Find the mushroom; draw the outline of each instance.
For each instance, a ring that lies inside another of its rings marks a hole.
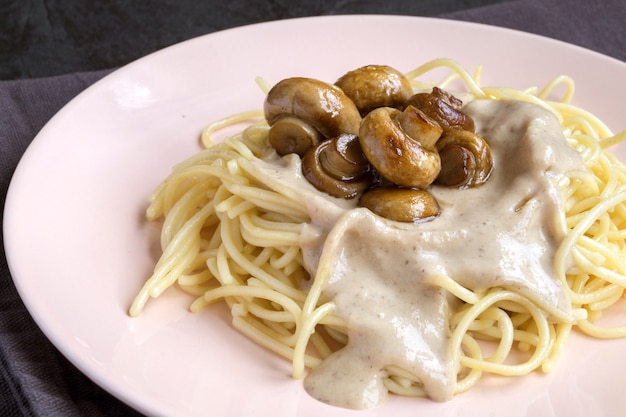
[[[483,184],[490,176],[493,166],[493,160],[488,143],[478,134],[465,130],[454,130],[445,134],[437,143],[437,147],[441,160],[441,171],[436,181],[440,184],[454,187],[465,188],[474,187]]]
[[[376,214],[391,220],[408,223],[423,222],[431,220],[440,214],[440,208],[435,198],[427,190],[392,187],[377,187],[369,190],[364,193],[359,200],[359,206],[368,208]]]
[[[284,116],[275,122],[271,127],[269,131],[268,138],[269,143],[276,150],[278,154],[283,155],[294,153],[301,156],[311,147],[325,139],[318,130],[309,123],[297,117],[289,116]]]
[[[308,148],[315,145],[325,138],[337,136],[343,133],[357,134],[361,118],[360,113],[350,98],[338,87],[315,79],[298,77],[281,80],[268,92],[264,104],[264,112],[266,120],[270,126],[269,141],[279,154],[298,153],[301,157]]]
[[[383,65],[369,65],[348,72],[336,81],[335,85],[341,88],[352,100],[363,116],[377,107],[386,107],[403,108],[406,101],[413,93],[410,81],[406,78],[404,74],[389,66]]]
[[[361,192],[371,185],[372,177],[369,173],[370,167],[361,150],[357,136],[352,134],[342,134],[337,137],[323,141],[308,150],[302,158],[302,171],[305,178],[317,189],[334,197],[349,199],[356,197]]]
[[[413,105],[440,124],[444,131],[452,129],[462,129],[471,131],[475,131],[475,125],[473,119],[468,115],[461,111],[462,101],[446,91],[435,86],[431,93],[418,93],[412,96],[407,100],[406,105]]]
[[[425,188],[435,180],[440,170],[440,158],[435,145],[442,132],[442,128],[421,111],[410,105],[403,111],[387,107],[378,108],[369,113],[363,120],[359,132],[359,138],[362,150],[369,161],[384,178],[397,185],[412,188]]]

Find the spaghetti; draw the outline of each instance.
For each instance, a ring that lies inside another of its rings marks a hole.
[[[161,242],[163,253],[150,277],[136,297],[130,309],[131,316],[138,316],[147,302],[175,284],[197,298],[190,306],[191,311],[198,312],[220,299],[227,303],[233,318],[233,326],[257,343],[292,361],[294,378],[299,378],[348,343],[346,320],[336,312],[336,304],[323,296],[329,277],[321,271],[313,271],[302,251],[303,234],[312,219],[309,205],[291,188],[282,186],[279,179],[260,173],[258,161],[270,161],[297,178],[299,174],[286,156],[279,163],[267,141],[268,127],[263,120],[253,123],[241,132],[213,146],[210,135],[223,127],[262,116],[260,112],[249,112],[219,121],[206,128],[202,140],[207,149],[176,166],[151,196],[147,216],[150,221],[163,219]],[[416,91],[432,88],[433,83],[418,81],[435,69],[447,68],[450,72],[437,86],[444,89],[461,80],[473,98],[493,100],[512,99],[535,103],[555,115],[569,144],[582,155],[586,170],[572,172],[560,180],[565,206],[563,216],[566,235],[554,258],[555,274],[563,285],[571,302],[573,319],[556,318],[527,296],[506,288],[491,288],[486,291],[473,291],[459,284],[453,277],[437,276],[432,279],[435,286],[452,295],[458,301],[449,318],[449,346],[457,369],[456,394],[468,390],[486,373],[505,375],[522,375],[540,369],[547,373],[554,365],[574,327],[597,339],[626,337],[626,326],[601,327],[596,323],[601,314],[623,298],[626,285],[626,167],[605,149],[626,138],[626,131],[615,135],[595,116],[571,104],[575,84],[567,77],[558,77],[541,91],[533,88],[524,91],[480,85],[480,68],[472,75],[450,59],[438,59],[425,64],[406,74]],[[385,368],[384,386],[390,391],[405,396],[427,396],[423,381],[402,367],[391,365]],[[561,85],[566,91],[560,100],[549,99]]]

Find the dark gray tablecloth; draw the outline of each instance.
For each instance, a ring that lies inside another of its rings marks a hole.
[[[602,0],[595,2],[584,0],[451,1],[411,2],[350,1],[346,2],[321,1],[311,5],[304,1],[287,0],[272,2],[270,7],[263,2],[252,8],[245,1],[205,2],[214,4],[201,19],[197,14],[200,2],[183,2],[191,6],[186,15],[170,1],[155,2],[176,10],[176,19],[187,19],[188,25],[171,32],[169,37],[155,29],[141,32],[150,41],[119,43],[124,34],[117,34],[118,43],[96,32],[90,32],[92,48],[82,43],[74,43],[74,54],[67,44],[56,44],[58,54],[66,54],[68,60],[56,66],[44,46],[34,48],[30,45],[23,52],[15,38],[23,30],[36,30],[24,22],[13,22],[0,29],[0,67],[11,78],[32,77],[28,79],[0,81],[0,187],[2,211],[10,179],[21,156],[42,126],[65,104],[84,89],[108,73],[115,67],[157,48],[198,35],[237,25],[289,17],[311,15],[361,13],[384,13],[439,16],[447,18],[485,23],[528,31],[573,43],[626,61],[626,2],[622,0]],[[18,295],[9,272],[3,248],[0,266],[0,416],[132,416],[138,414],[94,384],[66,360],[51,344],[33,322]],[[122,28],[126,25],[158,24],[148,8],[144,10],[134,2],[128,21],[124,21],[125,12],[121,2],[50,1],[46,3],[50,10],[62,3],[80,4],[83,9],[75,10],[96,14],[86,18],[98,23],[97,13]],[[57,11],[52,20],[42,20],[52,35],[67,39],[71,30],[77,31],[76,21]],[[0,15],[34,3],[20,1],[0,3]],[[65,70],[72,73],[44,78],[31,78],[47,73]],[[55,49],[55,39],[40,38],[39,41]],[[41,16],[34,16],[31,24],[40,23]],[[84,61],[71,60],[80,55]],[[142,12],[145,21],[137,21]]]

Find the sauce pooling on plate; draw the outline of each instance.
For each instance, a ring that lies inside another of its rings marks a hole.
[[[313,220],[303,233],[302,246],[307,267],[312,275],[323,274],[330,277],[323,294],[324,300],[335,302],[337,315],[345,320],[349,343],[314,367],[305,380],[305,388],[315,398],[334,405],[356,409],[371,408],[385,401],[388,391],[383,382],[391,366],[407,370],[423,384],[425,392],[436,401],[448,401],[455,392],[458,367],[449,346],[449,317],[456,303],[447,292],[431,282],[434,276],[450,277],[472,291],[485,291],[495,286],[510,289],[534,299],[548,315],[567,321],[571,320],[572,310],[566,291],[554,276],[553,257],[566,232],[562,219],[563,207],[558,181],[567,171],[584,169],[582,158],[567,142],[555,117],[537,105],[514,101],[475,100],[465,106],[463,110],[474,118],[477,131],[488,141],[493,157],[493,176],[479,188],[462,189],[433,185],[430,190],[441,206],[440,216],[427,223],[403,223],[387,220],[352,202],[325,196],[308,186],[299,173],[299,158],[285,158],[291,162],[283,168],[260,161],[268,181],[280,183],[300,193]]]

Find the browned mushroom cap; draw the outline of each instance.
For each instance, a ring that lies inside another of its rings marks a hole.
[[[378,187],[366,191],[361,197],[359,201],[359,205],[367,208],[376,214],[394,221],[411,223],[428,221],[433,219],[440,214],[440,209],[436,200],[428,191],[423,190],[389,187]]]
[[[439,173],[440,169],[440,158],[434,144],[439,138],[442,132],[441,127],[415,108],[410,106],[402,112],[396,109],[386,107],[375,109],[362,120],[359,136],[361,147],[368,160],[384,178],[397,185],[412,188],[425,188],[433,182]]]
[[[474,120],[468,115],[461,111],[462,101],[450,94],[444,90],[434,87],[432,93],[419,93],[412,96],[406,102],[407,106],[412,105],[421,110],[427,115],[436,121],[446,131],[452,129],[462,129],[474,132],[475,128]]]
[[[464,130],[455,130],[447,133],[437,142],[437,146],[441,159],[442,169],[437,179],[437,183],[449,186],[463,188],[474,187],[482,184],[487,181],[491,173],[493,166],[493,161],[489,146],[483,138],[475,133]]]
[[[358,110],[354,104],[341,89],[331,84],[309,78],[296,77],[285,79],[277,83],[267,94],[264,105],[265,118],[270,126],[269,141],[279,154],[296,153],[302,155],[310,146],[314,145],[322,139],[337,136],[343,133],[357,134],[361,118]]]
[[[406,101],[413,93],[410,81],[406,78],[404,74],[389,66],[381,65],[368,65],[349,72],[337,80],[335,84],[341,88],[352,100],[363,116],[377,107],[386,107],[403,108]]]
[[[358,139],[356,135],[344,134],[334,138],[326,140],[311,148],[307,151],[302,159],[302,171],[305,178],[317,189],[334,197],[351,199],[371,185],[372,178],[369,174],[369,164],[362,153]]]

